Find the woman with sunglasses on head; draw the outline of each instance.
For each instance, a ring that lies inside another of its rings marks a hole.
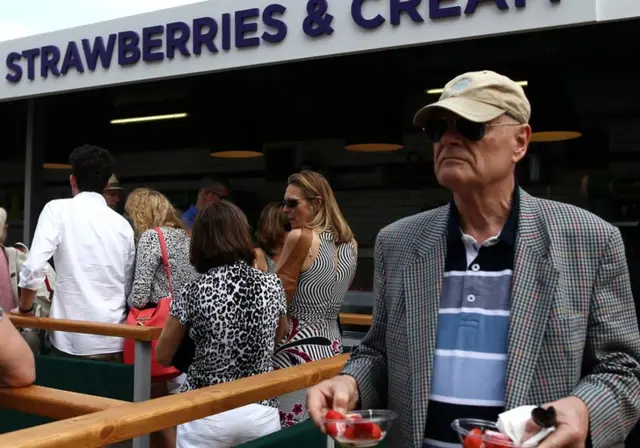
[[[338,315],[355,273],[357,264],[357,244],[353,234],[340,210],[331,187],[325,177],[318,173],[304,170],[289,177],[283,203],[284,212],[292,228],[287,237],[275,269],[282,280],[287,291],[288,311],[288,333],[275,350],[274,360],[276,368],[285,368],[330,357],[342,353],[342,340],[339,328]],[[308,418],[305,405],[306,390],[301,390],[280,397],[280,418],[283,427],[292,426]]]

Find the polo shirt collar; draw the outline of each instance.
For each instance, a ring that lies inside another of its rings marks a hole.
[[[520,200],[519,188],[516,184],[512,197],[512,205],[506,222],[499,236],[499,240],[515,247],[516,236],[519,216]],[[460,239],[462,235],[459,212],[455,204],[455,200],[450,202],[450,210],[447,228],[447,243],[449,246]]]

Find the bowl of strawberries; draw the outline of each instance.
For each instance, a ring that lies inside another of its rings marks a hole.
[[[508,436],[500,432],[496,424],[492,422],[484,420],[468,418],[461,418],[453,421],[451,425],[453,429],[457,433],[464,448],[495,448],[518,447]]]
[[[331,410],[326,413],[323,423],[327,434],[343,447],[354,447],[361,448],[377,446],[386,436],[393,422],[398,417],[395,412],[388,410],[365,410],[353,411],[345,415],[335,411]]]

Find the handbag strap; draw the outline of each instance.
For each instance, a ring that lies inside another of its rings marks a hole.
[[[155,230],[158,236],[160,244],[162,256],[163,263],[168,282],[168,286],[170,297],[173,297],[170,268],[169,264],[168,255],[165,238],[163,233],[160,227],[156,227]]]

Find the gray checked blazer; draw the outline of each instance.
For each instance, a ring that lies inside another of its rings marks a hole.
[[[535,198],[520,190],[520,207],[512,288],[506,385],[506,408],[542,404],[572,395],[582,398],[590,410],[590,436],[594,447],[620,447],[640,416],[640,338],[622,239],[618,229],[585,210],[566,204]],[[375,247],[374,306],[372,327],[342,372],[353,376],[358,383],[361,408],[387,408],[395,411],[400,415],[389,433],[389,446],[421,448],[426,423],[437,328],[439,302],[446,251],[446,239],[449,205],[402,219],[384,228],[377,237]]]

